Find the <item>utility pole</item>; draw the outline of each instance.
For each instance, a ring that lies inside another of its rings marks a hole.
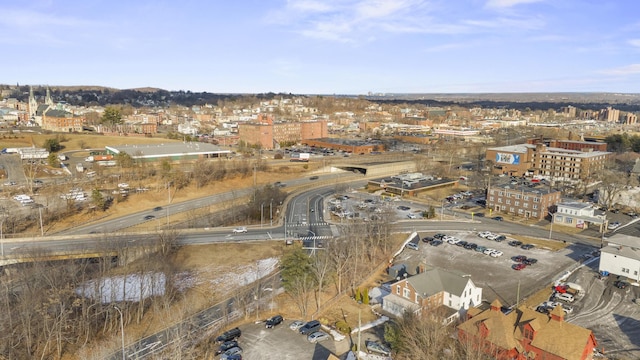
[[[261,205],[261,213],[260,211],[261,215],[261,229],[263,226],[263,213],[264,201]]]
[[[270,204],[269,212],[270,214],[270,226],[273,226],[273,220],[272,211],[272,207],[273,199],[271,199]]]

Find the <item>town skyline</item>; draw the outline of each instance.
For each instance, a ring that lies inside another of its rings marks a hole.
[[[544,0],[473,0],[453,3],[413,0],[361,1],[331,1],[291,0],[283,1],[220,3],[183,2],[179,4],[147,2],[100,1],[81,5],[71,2],[43,1],[28,5],[3,4],[0,8],[5,15],[0,21],[0,28],[5,35],[1,42],[6,53],[19,55],[5,57],[5,67],[12,70],[0,74],[0,82],[12,84],[99,85],[121,89],[152,87],[170,90],[206,91],[216,93],[281,93],[315,94],[585,92],[640,93],[640,63],[636,61],[640,45],[640,22],[633,17],[633,3],[614,1],[593,3],[575,0],[558,4]]]

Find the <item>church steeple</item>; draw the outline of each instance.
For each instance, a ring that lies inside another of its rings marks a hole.
[[[38,106],[34,95],[32,86],[29,86],[29,94],[28,107],[29,117],[30,119],[34,119],[36,115],[37,109]]]
[[[52,105],[53,107],[53,101],[50,94],[50,90],[48,86],[46,89],[46,93],[45,104],[51,107]]]

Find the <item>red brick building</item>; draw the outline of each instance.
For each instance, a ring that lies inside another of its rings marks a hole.
[[[258,120],[264,120],[261,122],[239,124],[239,139],[250,145],[258,145],[263,149],[273,149],[280,143],[287,142],[291,142],[295,143],[303,140],[319,138],[328,136],[328,127],[326,121],[283,122],[274,122],[269,118],[265,119],[261,116]]]
[[[539,313],[523,306],[506,314],[501,311],[502,304],[496,299],[488,310],[481,311],[473,307],[467,313],[467,320],[458,326],[458,338],[463,346],[468,346],[484,353],[498,360],[526,360],[533,359],[556,360],[591,360],[597,343],[592,331],[564,321],[564,311],[561,306],[557,306],[548,314]]]

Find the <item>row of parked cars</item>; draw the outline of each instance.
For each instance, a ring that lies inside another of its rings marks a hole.
[[[462,247],[466,249],[472,250],[494,257],[499,257],[503,255],[503,252],[495,249],[480,245],[460,239],[454,236],[447,235],[441,234],[434,235],[434,239],[438,239],[445,243]]]

